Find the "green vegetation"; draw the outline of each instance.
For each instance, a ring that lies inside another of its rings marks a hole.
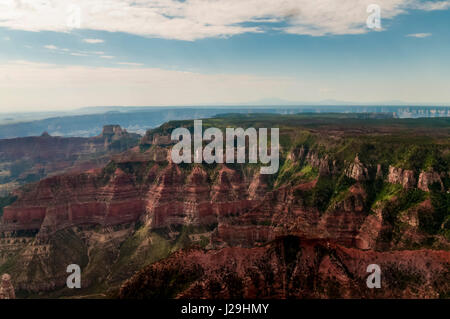
[[[314,178],[318,175],[318,171],[310,165],[306,165],[300,170],[299,174],[301,174],[305,179],[309,179]]]
[[[209,238],[200,236],[200,242],[193,242],[188,235],[197,234],[202,234],[215,228],[215,224],[208,227],[180,226],[175,226],[170,229],[165,228],[153,230],[149,230],[148,226],[143,225],[139,228],[129,237],[121,245],[119,249],[118,257],[111,269],[113,281],[118,283],[132,275],[132,269],[139,269],[164,258],[168,256],[173,252],[193,245],[206,246],[209,242]]]
[[[276,189],[287,186],[295,188],[294,194],[296,203],[303,207],[316,209],[322,214],[339,208],[339,204],[355,195],[350,190],[354,185],[365,190],[364,213],[369,214],[377,208],[382,208],[383,220],[383,232],[380,240],[389,243],[402,235],[401,217],[429,198],[432,208],[418,211],[419,227],[432,244],[439,234],[450,240],[449,185],[450,177],[442,177],[444,191],[439,184],[431,185],[431,192],[426,192],[416,189],[403,189],[402,185],[386,183],[389,165],[413,170],[417,177],[421,170],[432,170],[439,172],[448,172],[450,159],[450,119],[424,119],[410,120],[362,118],[357,114],[301,114],[288,116],[268,114],[246,116],[231,114],[203,121],[203,128],[216,127],[224,129],[228,127],[279,127],[281,148],[279,172],[266,177],[269,188]],[[205,248],[209,243],[209,234],[216,225],[209,227],[178,226],[153,230],[142,223],[135,223],[121,239],[111,240],[110,246],[89,246],[88,240],[77,231],[69,230],[59,232],[52,237],[53,250],[50,254],[51,269],[46,269],[37,257],[27,271],[26,277],[42,279],[61,276],[61,270],[68,260],[86,267],[83,272],[92,285],[88,290],[83,290],[83,294],[104,292],[109,288],[117,288],[119,284],[140,269],[166,257],[178,250],[196,245]],[[103,186],[111,181],[117,168],[131,176],[132,181],[140,185],[148,182],[149,171],[157,168],[157,174],[167,166],[167,162],[153,162],[149,158],[149,162],[120,162],[110,161],[101,172],[97,183]],[[166,286],[158,290],[158,297],[168,296],[173,297],[180,288],[180,282],[187,284],[201,273],[201,269],[194,269],[184,278],[178,271],[168,274],[161,284]],[[221,164],[179,164],[178,168],[187,176],[198,165],[207,172],[207,183],[212,184],[216,181]],[[367,172],[368,180],[358,182],[347,176],[346,171],[357,155]],[[258,164],[224,164],[234,170],[246,180],[250,180],[262,165]],[[193,130],[193,121],[171,121],[150,132],[170,134],[173,128],[183,126]],[[418,278],[413,274],[406,274],[394,269],[390,281],[400,285]],[[17,257],[12,257],[0,267],[0,271],[22,272]],[[0,218],[4,207],[14,202],[16,198],[8,196],[0,198]],[[230,276],[234,295],[239,296],[242,284]],[[254,219],[254,225],[272,226],[272,219],[262,220]],[[332,282],[327,289],[332,297],[337,292],[337,288]],[[89,229],[99,237],[104,227]],[[141,145],[140,151],[144,152],[155,146]],[[305,154],[314,154],[314,160],[307,158]],[[145,298],[153,295],[151,290],[146,292]],[[331,172],[322,170],[326,163]],[[286,256],[290,258],[291,251],[286,250]],[[381,178],[375,178],[378,172]]]
[[[3,208],[10,205],[15,202],[17,198],[16,196],[8,195],[9,196],[1,197],[0,198],[0,219],[3,215]]]
[[[421,190],[415,189],[406,190],[402,189],[397,195],[396,201],[390,201],[386,202],[385,206],[383,211],[385,216],[384,215],[385,220],[393,224],[394,224],[399,213],[405,211],[421,202],[423,202],[426,198],[427,194]]]
[[[390,227],[383,230],[381,234],[381,240],[384,242],[398,241],[401,237],[403,232],[404,226],[399,219],[401,213],[407,211],[423,201],[428,197],[427,193],[417,189],[411,189],[407,190],[405,189],[395,190],[395,187],[389,186],[385,186],[381,198],[384,200],[379,202],[383,204],[382,214],[383,216],[383,222],[388,225],[390,225]]]
[[[387,287],[395,287],[396,289],[403,290],[412,284],[412,283],[418,285],[423,284],[423,277],[418,273],[414,273],[413,271],[399,268],[393,264],[389,264],[384,267],[384,272],[383,270],[384,278],[387,284]]]
[[[117,164],[113,161],[110,161],[103,169],[99,179],[100,179],[101,185],[104,185],[108,183],[111,177],[114,173],[117,168]]]
[[[376,188],[374,191],[376,195],[374,200],[373,201],[372,208],[377,204],[381,202],[385,202],[389,201],[395,196],[401,193],[403,189],[401,185],[399,184],[395,184],[387,183],[380,181],[377,186],[380,189],[379,192],[376,192]]]
[[[320,176],[314,188],[306,190],[299,189],[295,190],[294,194],[301,202],[304,206],[309,207],[313,207],[317,208],[321,212],[325,212],[329,205],[333,196],[334,192],[334,183],[332,178],[327,176]]]
[[[430,199],[434,210],[433,214],[425,213],[419,215],[419,222],[421,229],[429,234],[433,235],[438,233],[442,233],[447,239],[450,239],[450,193],[441,190],[440,184],[435,184],[430,186]]]
[[[334,184],[332,179],[328,177],[320,176],[318,180],[313,192],[312,199],[312,206],[317,207],[319,211],[323,212],[327,209],[333,195],[334,191]]]
[[[333,205],[342,201],[350,194],[349,189],[356,181],[354,179],[350,178],[345,175],[342,175],[337,181],[335,185],[333,194],[329,204],[328,208],[335,206]]]

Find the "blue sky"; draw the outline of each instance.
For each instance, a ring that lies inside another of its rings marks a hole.
[[[58,110],[97,105],[185,105],[246,102],[272,98],[278,98],[292,101],[315,102],[330,99],[363,103],[399,100],[414,104],[431,103],[450,105],[450,1],[380,0],[382,31],[369,30],[365,24],[367,15],[364,2],[358,7],[345,0],[344,9],[331,0],[315,1],[336,6],[324,10],[308,4],[302,0],[284,2],[287,11],[283,11],[275,6],[262,12],[253,9],[252,0],[247,5],[228,0],[231,4],[224,15],[221,7],[198,5],[203,1],[191,1],[193,5],[180,8],[174,0],[142,1],[138,17],[132,12],[133,20],[125,14],[119,18],[110,19],[112,10],[101,10],[93,17],[91,8],[84,6],[82,12],[89,12],[87,23],[78,27],[65,28],[59,21],[47,21],[44,9],[41,20],[34,16],[20,7],[9,8],[9,15],[0,26],[0,111]],[[169,13],[174,16],[168,21],[157,18],[151,23],[149,18],[159,14],[164,18]],[[155,2],[166,7],[164,12],[154,11]],[[130,5],[128,1],[113,0],[122,6]],[[13,13],[22,14],[19,24]],[[303,10],[295,15],[297,5]],[[241,14],[245,8],[249,13]]]

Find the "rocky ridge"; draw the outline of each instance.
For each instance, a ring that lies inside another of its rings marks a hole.
[[[398,258],[422,258],[421,252],[413,250],[425,246],[433,249],[443,259],[433,258],[429,261],[443,273],[450,244],[442,231],[446,229],[445,207],[436,209],[436,198],[444,198],[448,192],[448,173],[430,168],[418,170],[400,168],[393,162],[370,162],[357,153],[348,160],[342,160],[330,152],[326,153],[306,143],[284,150],[282,167],[276,177],[261,176],[258,169],[250,165],[176,165],[170,162],[168,135],[147,134],[139,146],[113,156],[109,164],[102,168],[50,177],[16,191],[17,200],[5,208],[0,225],[0,230],[11,250],[2,256],[3,267],[11,257],[18,255],[22,266],[36,257],[43,262],[59,252],[54,237],[68,236],[76,243],[81,262],[94,274],[99,262],[108,261],[105,280],[125,279],[145,263],[158,260],[181,248],[196,244],[209,251],[201,259],[207,259],[218,249],[220,253],[239,251],[251,255],[264,247],[269,243],[291,235],[304,241],[317,241],[318,248],[332,246],[339,250],[351,249],[358,258],[378,252],[380,261],[398,267],[389,254],[391,250],[406,249]],[[29,285],[30,277],[22,277],[12,272],[19,281],[18,286],[25,290],[51,290],[63,284],[64,272],[48,268],[44,277],[35,276]],[[446,292],[434,289],[419,292],[406,291],[404,296],[437,296]],[[308,292],[293,292],[293,296],[330,296],[329,292],[321,293],[316,288]],[[358,289],[352,282],[350,295],[335,292],[345,297],[358,296]],[[335,263],[324,260],[326,272],[336,268]],[[186,255],[176,253],[170,260],[175,263]],[[270,296],[286,296],[286,291],[279,290]],[[176,296],[197,296],[190,290]],[[160,262],[161,271],[173,271]],[[401,296],[399,291],[385,297]],[[202,267],[216,269],[207,262]],[[88,277],[89,284],[94,284],[94,277]],[[52,283],[46,286],[44,282],[50,278]],[[250,291],[243,296],[255,296]],[[210,275],[204,270],[207,281]],[[202,294],[208,296],[203,286]],[[247,277],[238,273],[246,282]]]

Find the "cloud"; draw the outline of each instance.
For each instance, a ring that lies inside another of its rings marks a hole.
[[[99,56],[100,58],[107,59],[111,59],[115,58],[114,56],[106,55],[105,56],[105,52],[101,51],[89,51],[75,50],[71,50],[67,48],[60,48],[54,45],[44,45],[44,48],[63,54],[68,54],[74,56],[79,56],[83,57],[92,56]],[[31,47],[26,46],[30,49]]]
[[[120,65],[131,66],[142,66],[144,65],[140,63],[128,62],[119,62],[116,64]]]
[[[441,10],[445,10],[450,8],[450,2],[449,0],[446,0],[442,1],[433,1],[419,2],[416,4],[416,8],[420,10],[431,11]]]
[[[411,34],[405,35],[408,37],[423,38],[424,38],[428,37],[432,35],[431,33],[413,33],[415,34]]]
[[[58,50],[59,48],[57,46],[53,45],[44,45],[44,48],[51,50]]]
[[[71,52],[73,53],[70,53],[70,55],[75,56],[86,57],[90,55],[87,54],[75,52]]]
[[[83,39],[83,43],[84,42],[91,44],[95,44],[104,43],[104,40],[100,39],[92,39],[86,38],[88,39]]]
[[[48,31],[67,32],[78,26],[77,21],[82,29],[113,32],[122,32],[149,37],[156,37],[191,41],[211,37],[227,37],[239,34],[264,32],[268,30],[296,34],[319,36],[337,34],[359,34],[371,31],[365,26],[368,15],[366,8],[373,0],[233,0],[188,0],[184,1],[174,0],[78,0],[75,6],[73,0],[45,1],[30,1],[27,5],[17,6],[13,0],[0,1],[0,27],[31,31]],[[394,0],[377,0],[376,3],[381,7],[382,19],[387,20],[413,10],[444,10],[450,8],[450,1]],[[101,39],[84,39],[95,41],[90,43],[101,43],[96,41]]]
[[[2,38],[2,39],[6,41],[10,41],[10,37],[6,36]]]

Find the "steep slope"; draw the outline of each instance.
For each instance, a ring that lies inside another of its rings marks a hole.
[[[166,259],[148,266],[125,282],[120,289],[119,298],[127,299],[166,298],[249,298],[253,299],[260,298],[434,298],[447,296],[450,291],[450,254],[443,252],[427,250],[384,252],[372,252],[343,247],[326,241],[316,240],[307,240],[294,236],[280,237],[262,247],[254,248],[225,248],[218,250],[191,249],[177,252]],[[382,280],[380,289],[368,289],[366,282],[368,276],[367,267],[370,263],[380,265]]]
[[[396,121],[347,119],[342,115],[337,125],[335,117],[267,117],[255,118],[229,117],[206,120],[204,125],[221,127],[232,126],[280,127],[281,155],[280,169],[276,175],[260,175],[258,164],[209,164],[176,165],[170,162],[169,152],[171,145],[168,135],[173,127],[184,126],[192,129],[192,122],[171,122],[147,133],[138,147],[113,156],[111,161],[101,169],[55,176],[24,187],[15,193],[15,201],[6,201],[0,225],[0,270],[11,273],[19,288],[25,291],[58,291],[62,294],[74,293],[63,289],[66,264],[77,263],[84,269],[84,287],[90,288],[104,296],[109,287],[113,290],[125,279],[141,268],[165,257],[175,251],[195,244],[209,250],[236,249],[262,247],[277,238],[294,235],[304,239],[333,243],[337,247],[349,247],[365,256],[374,251],[412,250],[408,253],[398,254],[398,258],[423,258],[417,249],[431,248],[445,259],[431,259],[432,266],[441,269],[446,267],[449,246],[449,125],[441,119],[422,121]],[[443,292],[435,287],[429,296],[445,295],[445,286]],[[415,127],[417,135],[413,138],[408,136],[411,125]],[[74,250],[70,258],[63,252]],[[311,296],[324,296],[313,290]]]

